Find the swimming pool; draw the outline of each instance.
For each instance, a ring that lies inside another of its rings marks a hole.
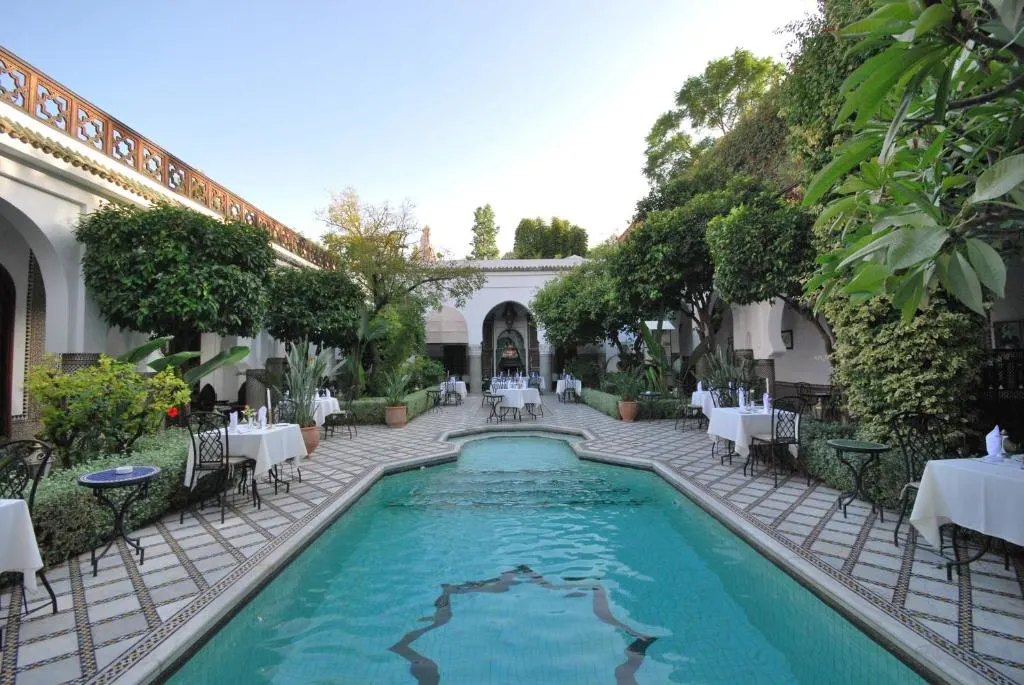
[[[457,463],[402,473],[382,479],[218,632],[171,678],[171,683],[259,683],[458,684],[517,683],[567,685],[605,683],[920,683],[916,674],[654,474],[578,460],[566,442],[542,437],[506,436],[467,442]]]

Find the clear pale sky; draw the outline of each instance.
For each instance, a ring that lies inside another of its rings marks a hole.
[[[329,202],[330,193],[352,185],[367,202],[412,200],[420,221],[431,226],[434,244],[461,257],[468,251],[473,208],[488,202],[496,209],[501,251],[511,249],[514,228],[522,217],[559,215],[586,228],[592,245],[624,229],[647,185],[641,173],[645,136],[656,117],[671,107],[673,96],[687,76],[701,72],[708,61],[742,46],[759,55],[780,58],[788,37],[777,30],[814,9],[815,0],[571,0],[406,2],[276,1],[82,2],[6,0],[0,22],[1,44],[274,217],[314,238],[324,230],[313,214]]]

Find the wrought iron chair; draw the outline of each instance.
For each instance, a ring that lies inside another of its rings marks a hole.
[[[273,423],[296,423],[296,405],[293,399],[286,397],[279,400],[277,404],[273,409],[274,416]],[[296,464],[295,458],[292,457],[284,461],[289,465],[291,472],[289,476],[289,480],[297,475],[298,481],[302,483],[301,470]],[[276,495],[278,482],[289,482],[279,478],[275,478],[274,481]]]
[[[446,380],[444,386],[444,404],[447,405],[451,404],[460,405],[462,404],[462,398],[457,389],[457,383],[452,380]]]
[[[712,387],[709,390],[715,408],[725,408],[737,406],[737,399],[734,390],[730,388],[724,388]],[[734,442],[726,440],[727,452],[720,456],[720,463],[724,464],[726,457],[732,464],[732,457],[736,454]],[[718,439],[712,444],[712,457],[713,459],[718,445]]]
[[[684,428],[686,422],[694,420],[697,422],[697,429],[701,427],[705,418],[702,407],[694,407],[690,405],[690,398],[682,388],[678,386],[677,390],[679,403],[677,408],[675,420],[674,429],[678,428],[680,421],[684,421]]]
[[[800,462],[800,402],[783,399],[776,401],[772,409],[772,422],[770,434],[752,436],[747,460],[744,466],[744,476],[749,465],[753,477],[757,454],[766,453],[773,466],[774,486],[778,487],[779,464],[791,456]],[[792,455],[792,448],[796,449],[797,455]],[[808,473],[808,485],[810,485],[810,477]]]
[[[899,504],[900,512],[893,535],[894,546],[898,546],[898,537],[899,529],[913,501],[913,497],[920,488],[920,481],[928,460],[946,458],[948,450],[944,438],[948,427],[942,419],[934,415],[921,412],[905,413],[897,418],[894,433],[903,461],[905,483],[901,490]]]
[[[325,438],[329,435],[333,437],[334,432],[337,428],[344,427],[348,428],[349,438],[352,439],[354,432],[357,437],[357,426],[353,409],[354,395],[354,390],[350,390],[345,393],[341,411],[333,413],[325,417],[324,426],[324,434]]]
[[[17,440],[0,445],[0,498],[25,500],[31,517],[34,510],[34,499],[39,482],[46,473],[52,453],[52,447],[38,440]],[[49,596],[52,612],[56,614],[58,610],[56,596],[42,568],[37,573]],[[28,605],[23,582],[22,587],[22,600],[28,614]]]
[[[216,497],[221,514],[221,523],[225,520],[226,492],[236,474],[240,471],[239,490],[245,485],[247,472],[252,468],[253,502],[258,505],[258,495],[255,485],[255,462],[250,457],[229,457],[228,417],[212,412],[193,412],[189,415],[187,424],[192,448],[189,457],[192,466],[186,486],[186,507],[180,512],[180,522],[183,523],[185,510],[189,504],[195,504],[198,494],[200,507],[208,497]],[[200,487],[204,480],[209,486],[209,496],[204,496],[204,490]]]

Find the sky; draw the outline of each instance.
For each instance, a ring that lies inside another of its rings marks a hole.
[[[655,119],[672,106],[673,96],[688,76],[700,74],[707,62],[743,46],[758,55],[781,59],[788,37],[778,29],[814,10],[815,0],[561,0],[400,2],[369,0],[359,3],[338,0],[133,2],[114,0],[93,7],[80,2],[5,0],[0,32],[1,45],[281,222],[315,239],[325,230],[316,217],[333,193],[352,186],[367,203],[412,201],[420,222],[430,226],[434,246],[460,258],[469,251],[474,208],[490,202],[496,214],[501,252],[511,249],[515,227],[522,217],[564,217],[588,230],[591,246],[624,230],[648,186],[642,174],[644,139]]]

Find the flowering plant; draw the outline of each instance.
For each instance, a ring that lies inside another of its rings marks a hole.
[[[255,410],[247,405],[246,405],[241,409],[241,414],[244,419],[248,421],[252,420],[256,413]]]
[[[172,419],[176,419],[179,415],[179,411],[177,406],[172,406],[167,409],[166,413],[168,417]]]

